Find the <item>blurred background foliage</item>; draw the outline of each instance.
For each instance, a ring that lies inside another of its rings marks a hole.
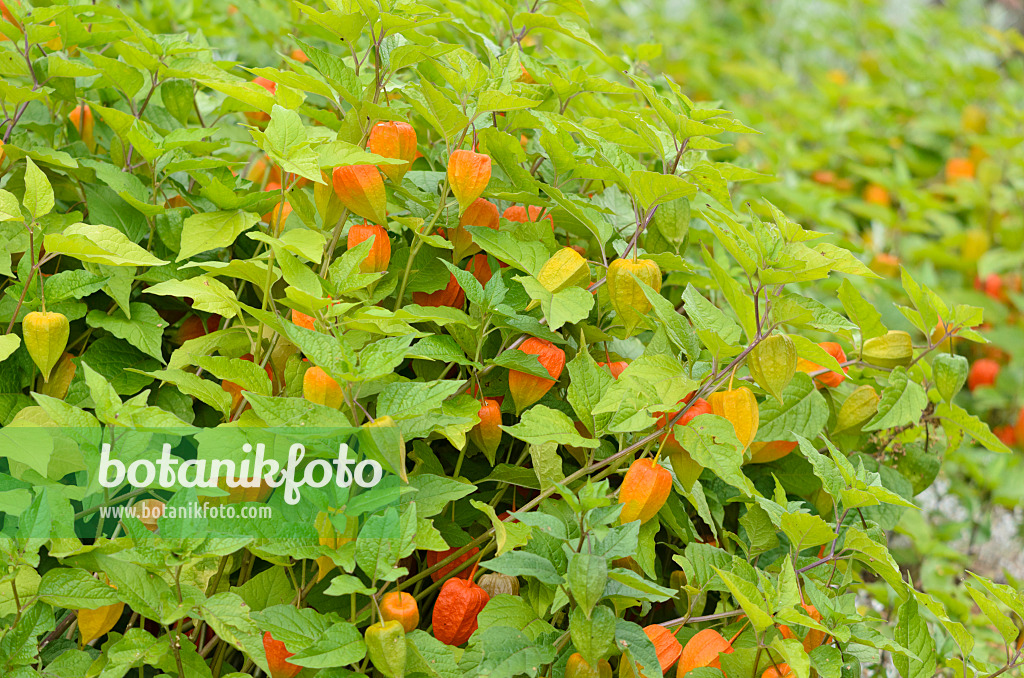
[[[993,384],[981,383],[959,395],[960,403],[986,420],[1015,453],[1001,456],[967,444],[945,458],[939,483],[918,498],[926,512],[908,512],[896,530],[911,538],[893,541],[894,554],[915,580],[965,611],[974,605],[957,584],[964,567],[1019,585],[1024,573],[1021,543],[1024,496],[1024,332],[1021,274],[1024,267],[1024,156],[1020,144],[1024,134],[1024,38],[1018,30],[1024,5],[1014,2],[930,2],[863,0],[698,2],[602,2],[594,22],[605,27],[639,69],[668,73],[696,100],[715,100],[764,135],[745,135],[716,154],[769,175],[761,185],[738,185],[737,199],[762,195],[804,226],[830,233],[887,278],[863,292],[880,300],[902,297],[897,274],[901,264],[950,303],[965,303],[985,308],[987,346],[954,345],[977,366],[979,360],[993,360],[999,367]],[[891,327],[910,327],[897,313],[884,319]],[[884,586],[874,592],[884,601]]]

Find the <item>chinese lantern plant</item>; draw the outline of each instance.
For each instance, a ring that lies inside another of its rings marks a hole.
[[[171,17],[142,3],[33,7],[9,1],[0,28],[6,114],[0,128],[0,498],[3,510],[0,676],[60,675],[480,676],[650,677],[667,674],[850,676],[882,653],[903,676],[1015,674],[1019,587],[965,572],[956,541],[914,537],[953,534],[921,505],[934,478],[987,474],[989,501],[1006,502],[1020,467],[1003,442],[1023,440],[1016,333],[1020,326],[1018,167],[1002,149],[1020,78],[1006,78],[1005,106],[984,99],[965,121],[903,119],[935,107],[894,101],[899,64],[859,12],[842,12],[879,54],[856,45],[789,83],[797,42],[725,68],[762,39],[746,18],[766,14],[750,2],[696,4],[689,16],[724,18],[684,34],[698,57],[681,66],[636,31],[649,20],[679,26],[678,12],[629,8],[625,25],[602,6],[544,3],[511,12],[476,0],[441,9],[400,0],[383,8],[358,3],[198,5]],[[759,96],[762,81],[793,97],[832,96],[828,106],[790,107],[788,128],[773,114],[729,112],[751,99],[773,112],[776,96]],[[991,51],[1011,74],[1013,41],[983,32],[971,50]],[[166,452],[184,476],[147,479],[146,464]],[[256,459],[279,468],[256,480]],[[888,548],[893,534],[916,548]],[[841,148],[852,137],[872,148]]]

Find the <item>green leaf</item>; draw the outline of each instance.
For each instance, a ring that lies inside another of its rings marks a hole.
[[[956,404],[943,402],[936,406],[935,415],[942,420],[944,428],[948,431],[954,430],[959,434],[966,433],[986,448],[994,452],[1008,454],[1012,451],[992,432],[988,425]]]
[[[314,403],[303,398],[276,396],[262,396],[246,390],[242,395],[252,406],[253,410],[259,418],[269,426],[321,428],[348,428],[352,426],[346,415],[338,410]],[[185,392],[180,383],[178,388]]]
[[[182,394],[194,397],[216,409],[226,416],[230,413],[230,408],[232,399],[231,395],[216,382],[200,377],[193,373],[178,369],[169,369],[148,372],[144,373],[163,382],[174,384]]]
[[[18,201],[15,195],[5,190],[0,189],[0,221],[24,221]]]
[[[687,177],[693,181],[703,192],[731,211],[733,209],[730,197],[728,184],[726,180],[715,166],[708,162],[701,162],[687,172]]]
[[[969,581],[966,587],[968,593],[978,607],[982,611],[1002,637],[1004,642],[1009,645],[1015,641],[1020,631],[1009,616],[993,600],[989,591],[981,589],[975,581]]]
[[[609,607],[601,606],[593,610],[592,614],[585,613],[583,607],[577,607],[572,610],[569,619],[569,630],[573,645],[576,649],[591,666],[596,666],[600,660],[612,653],[615,636],[616,616]],[[575,593],[576,589],[573,585],[570,574],[569,588]],[[602,579],[601,584],[602,592],[606,582]]]
[[[713,353],[719,355],[730,355],[736,352],[734,346],[739,340],[742,330],[736,322],[697,291],[692,285],[688,284],[682,295],[685,311],[702,343]]]
[[[471,234],[474,242],[484,250],[503,262],[511,265],[533,276],[537,275],[543,265],[549,258],[549,251],[538,241],[519,241],[515,239],[506,231],[496,231],[487,227],[469,226],[465,229]]]
[[[537,476],[543,491],[557,483],[564,481],[565,476],[562,467],[562,459],[557,451],[558,445],[552,441],[547,443],[530,445],[529,450],[533,465],[533,469]]]
[[[531,108],[538,106],[542,102],[520,96],[509,94],[492,89],[481,92],[477,101],[476,113],[476,117],[487,112],[498,111],[502,111],[519,110]]]
[[[980,576],[973,572],[969,572],[975,581],[980,584],[990,593],[1001,602],[1011,609],[1018,617],[1024,618],[1024,595],[1012,587],[1004,584],[998,584],[993,582],[989,579]]]
[[[126,341],[147,354],[164,363],[161,345],[164,328],[168,325],[150,305],[133,301],[129,306],[131,314],[130,318],[119,308],[108,314],[98,310],[90,311],[86,317],[86,321],[89,326],[105,330],[117,337]]]
[[[416,513],[414,504],[410,504],[400,517],[395,508],[388,508],[384,513],[371,516],[362,527],[356,540],[356,562],[360,569],[372,580],[392,581],[407,574],[407,568],[397,566],[398,561],[412,553],[415,547]]]
[[[410,673],[421,674],[430,678],[460,678],[464,674],[459,668],[451,648],[424,631],[418,629],[406,635],[407,657],[407,669]],[[489,604],[478,617],[481,627],[485,628],[484,623],[484,614],[491,608]]]
[[[589,448],[597,448],[600,443],[596,440],[582,437],[577,431],[572,421],[568,416],[561,412],[542,405],[536,405],[524,413],[517,424],[510,426],[501,426],[502,430],[517,438],[526,442],[531,445],[543,445],[547,443],[556,443],[560,445],[570,445]]]
[[[801,641],[797,639],[784,639],[777,637],[771,642],[771,648],[776,651],[790,668],[796,678],[810,678],[810,661],[808,656],[802,645]]]
[[[821,480],[824,491],[834,498],[839,498],[847,487],[847,484],[834,461],[830,457],[820,453],[808,440],[798,435],[795,435],[800,447],[801,452],[814,469],[814,474]]]
[[[236,593],[222,592],[214,595],[204,601],[200,607],[203,620],[207,622],[218,637],[237,649],[245,651],[250,656],[255,658],[256,663],[266,669],[266,658],[262,643],[263,629],[254,622],[250,615],[250,609]]]
[[[965,627],[962,623],[954,621],[950,619],[942,604],[929,594],[910,588],[911,592],[919,604],[923,606],[933,614],[952,637],[965,657],[969,656],[975,644],[975,638]]]
[[[104,377],[117,393],[124,395],[135,394],[143,387],[152,382],[152,377],[126,371],[129,367],[145,371],[159,368],[159,363],[124,341],[111,336],[104,336],[90,343],[89,347],[82,356],[83,362],[86,362]]]
[[[812,440],[819,435],[828,420],[829,414],[828,406],[823,396],[815,387],[812,379],[805,373],[798,371],[783,392],[781,404],[777,399],[769,398],[759,405],[760,421],[755,440],[769,442],[779,440],[795,440],[798,435]]]
[[[767,605],[762,594],[758,590],[756,585],[732,573],[717,568],[713,568],[715,572],[721,579],[740,605],[756,629],[761,632],[772,626],[774,622],[772,616],[766,611]]]
[[[482,369],[482,365],[473,361],[466,357],[465,353],[453,337],[446,335],[429,335],[410,347],[407,353],[407,357],[436,361],[446,363],[452,362],[461,365]]]
[[[551,562],[539,555],[523,551],[511,551],[496,558],[480,563],[482,568],[510,576],[525,576],[534,577],[539,581],[550,586],[559,586],[563,580]]]
[[[455,393],[465,382],[458,380],[444,380],[446,381],[396,383],[385,386],[378,397],[377,410],[379,416],[390,415],[397,421],[406,418],[426,414],[441,407],[443,401]]]
[[[466,128],[470,122],[468,117],[459,110],[444,94],[425,79],[421,81],[421,90],[410,89],[408,93],[409,102],[413,107],[440,135],[446,142],[451,140],[458,132]]]
[[[753,485],[742,471],[743,449],[737,437],[732,423],[723,417],[711,414],[696,416],[687,426],[674,426],[674,435],[683,447],[688,451],[695,462],[712,472],[724,481],[737,488],[746,496],[753,496],[756,492]]]
[[[366,646],[362,635],[354,625],[346,622],[340,622],[332,625],[324,631],[317,634],[313,644],[289,657],[288,661],[296,665],[316,669],[322,669],[352,664],[361,660],[365,656]]]
[[[25,189],[23,204],[35,220],[51,212],[54,206],[54,194],[50,182],[46,176],[30,158],[26,158],[26,168],[24,177]]]
[[[927,396],[921,385],[910,380],[905,367],[897,367],[889,374],[888,385],[882,390],[876,415],[862,427],[865,432],[897,427],[917,421],[928,402]]]
[[[250,609],[259,611],[275,605],[287,604],[295,597],[295,590],[284,567],[272,567],[257,574],[240,586],[231,586],[230,590],[239,595]]]
[[[176,259],[179,262],[205,251],[230,246],[240,234],[256,224],[260,219],[258,214],[238,210],[194,214],[185,219],[181,236],[181,248]]]
[[[788,537],[796,553],[808,548],[815,547],[833,541],[837,536],[828,524],[819,516],[806,513],[786,513],[781,518],[781,528]]]
[[[465,293],[470,302],[477,305],[484,306],[487,299],[485,295],[483,287],[473,274],[450,263],[442,260],[442,262],[456,280]],[[502,276],[496,276],[500,279]]]
[[[567,391],[567,399],[579,419],[590,432],[598,431],[598,421],[607,421],[608,417],[595,417],[593,411],[607,389],[615,380],[608,370],[600,368],[587,349],[577,351],[577,355],[565,365],[569,376],[569,385]]]
[[[7,359],[9,357],[17,350],[21,343],[21,338],[15,334],[9,334],[7,335],[0,336],[0,362]]]
[[[573,218],[577,220],[594,235],[602,249],[614,233],[614,229],[605,216],[589,203],[572,194],[567,194],[548,184],[541,184],[541,189],[566,212]]]
[[[511,627],[522,631],[534,638],[543,633],[554,632],[554,628],[548,623],[539,618],[536,612],[522,597],[505,594],[500,594],[491,599],[478,616],[479,629],[485,630],[493,626]]]
[[[42,601],[55,607],[74,609],[95,609],[120,602],[115,589],[94,577],[87,571],[75,568],[55,568],[46,572],[41,579],[37,593]]]
[[[158,266],[169,263],[157,258],[131,241],[119,231],[108,226],[77,223],[65,228],[62,233],[45,235],[44,242],[47,252],[51,254],[63,254],[82,261],[113,266]]]
[[[515,678],[521,676],[532,678],[538,676],[542,666],[551,663],[555,657],[556,650],[553,644],[538,644],[522,632],[507,627],[495,626],[474,634],[473,645],[484,655],[477,669],[480,675],[492,676],[496,678]]]
[[[530,539],[531,529],[527,524],[507,522],[499,519],[493,507],[480,501],[470,499],[470,504],[488,517],[494,530],[494,535],[497,546],[497,556],[526,545]]]
[[[503,351],[490,362],[495,365],[550,380],[551,376],[547,370],[540,362],[539,357],[533,354],[529,354],[517,349]]]
[[[631,274],[635,281],[653,307],[653,311],[672,342],[679,348],[683,350],[688,358],[696,360],[700,351],[697,336],[690,324],[681,314],[677,312],[673,304],[660,293]]]
[[[641,206],[646,210],[666,202],[695,195],[698,191],[698,187],[690,183],[680,176],[642,170],[634,170],[629,177],[629,191]]]
[[[45,290],[47,302],[51,304],[71,298],[81,299],[101,289],[108,282],[108,278],[94,274],[83,269],[74,269],[59,272],[52,275],[46,282]]]
[[[149,294],[182,298],[187,297],[193,299],[192,308],[198,310],[213,313],[226,318],[233,318],[240,312],[241,308],[232,290],[214,277],[207,275],[203,275],[183,280],[170,280],[148,287],[144,291]]]
[[[270,395],[272,391],[271,380],[264,368],[250,361],[219,356],[203,356],[196,358],[195,364],[221,380],[231,381],[241,386],[243,390],[254,392],[261,395]]]
[[[789,335],[790,339],[794,342],[799,357],[808,360],[821,367],[831,369],[839,374],[843,374],[843,369],[837,359],[816,343],[805,337],[800,335]]]
[[[359,356],[359,377],[361,381],[372,381],[390,374],[403,362],[414,338],[411,334],[401,337],[389,337],[375,342],[363,349]]]
[[[595,304],[594,295],[579,287],[572,287],[553,293],[546,289],[535,277],[518,276],[514,278],[521,282],[530,298],[540,302],[543,313],[547,320],[548,327],[552,330],[557,330],[567,323],[577,323],[587,318]]]
[[[757,504],[748,504],[747,510],[739,521],[743,527],[749,540],[752,553],[762,553],[778,546],[779,542],[775,528],[767,511]]]
[[[748,340],[752,340],[756,335],[756,319],[753,300],[748,296],[748,292],[715,260],[706,248],[702,250],[703,258],[710,270],[722,293],[736,315],[740,325],[743,329]]]
[[[862,340],[884,335],[887,331],[881,320],[881,315],[873,304],[864,299],[849,280],[844,280],[839,289],[838,297],[849,317],[861,330]]]
[[[823,678],[842,678],[843,666],[843,656],[841,651],[836,648],[829,645],[822,645],[811,651],[810,655],[811,665],[818,673]]]
[[[849,527],[843,544],[844,550],[853,551],[859,555],[855,556],[868,567],[874,571],[896,590],[904,590],[904,585],[899,567],[886,546],[872,540],[868,534],[857,527]]]
[[[632,662],[633,675],[653,678],[661,671],[655,647],[642,628],[638,624],[619,618],[616,622],[615,638],[616,646],[623,654],[620,662]]]
[[[458,481],[453,479],[428,473],[422,473],[409,479],[409,486],[417,491],[406,495],[406,501],[415,501],[417,505],[417,515],[421,517],[430,517],[441,513],[448,504],[468,495],[477,490],[475,485]]]
[[[773,304],[773,314],[776,320],[782,321],[787,324],[815,329],[847,337],[851,336],[850,331],[856,329],[856,325],[823,304],[813,299],[793,294],[783,294]]]
[[[309,298],[318,299],[322,296],[323,291],[319,277],[295,256],[282,245],[274,244],[272,248],[285,280],[291,287],[286,292],[286,296],[294,294],[296,298],[303,298],[299,295],[305,295]]]
[[[583,553],[575,553],[570,557],[567,574],[567,583],[577,603],[588,618],[603,595],[608,573],[607,560],[602,556],[596,556]]]

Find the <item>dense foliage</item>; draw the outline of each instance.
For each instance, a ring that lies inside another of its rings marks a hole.
[[[0,274],[0,516],[0,676],[439,676],[734,676],[847,678],[893,665],[903,677],[993,676],[1020,670],[1024,601],[1016,581],[1002,573],[980,573],[943,543],[958,526],[928,523],[914,504],[941,477],[972,507],[1020,501],[1023,364],[1019,339],[1024,218],[1019,202],[1020,36],[972,22],[974,5],[923,9],[909,21],[872,2],[773,3],[735,2],[611,8],[564,0],[532,3],[296,2],[177,3],[149,0],[125,10],[103,4],[6,2],[0,29]],[[283,463],[296,440],[308,446],[304,469],[331,459],[341,442],[388,472],[376,487],[305,486],[298,502],[272,487],[103,487],[99,459],[105,441],[123,463],[154,458],[164,442],[182,459],[209,460],[248,443]],[[221,506],[273,508],[273,518],[153,517],[200,500]],[[910,535],[912,548],[889,549],[893,534]],[[123,505],[141,512],[110,519],[106,509]]]

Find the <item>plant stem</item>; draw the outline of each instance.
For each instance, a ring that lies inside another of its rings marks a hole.
[[[744,615],[742,609],[727,612],[717,613],[709,615],[693,617],[682,617],[670,620],[665,622],[661,622],[660,625],[666,628],[694,623],[700,623]]]
[[[404,294],[406,289],[416,255],[422,247],[423,241],[417,236],[421,232],[425,235],[429,235],[432,231],[438,219],[443,211],[447,206],[447,200],[450,187],[446,179],[440,202],[431,220],[427,225],[425,229],[418,229],[410,248],[410,252],[395,301],[394,311],[398,311],[402,306]]]
[[[346,207],[342,212],[334,229],[331,240],[325,250],[320,272],[320,277],[325,277],[332,262],[333,254],[336,248],[349,213]]]
[[[125,501],[149,492],[149,488],[142,488],[116,497],[105,502],[80,512],[76,513],[74,517],[76,521],[111,505]]]

